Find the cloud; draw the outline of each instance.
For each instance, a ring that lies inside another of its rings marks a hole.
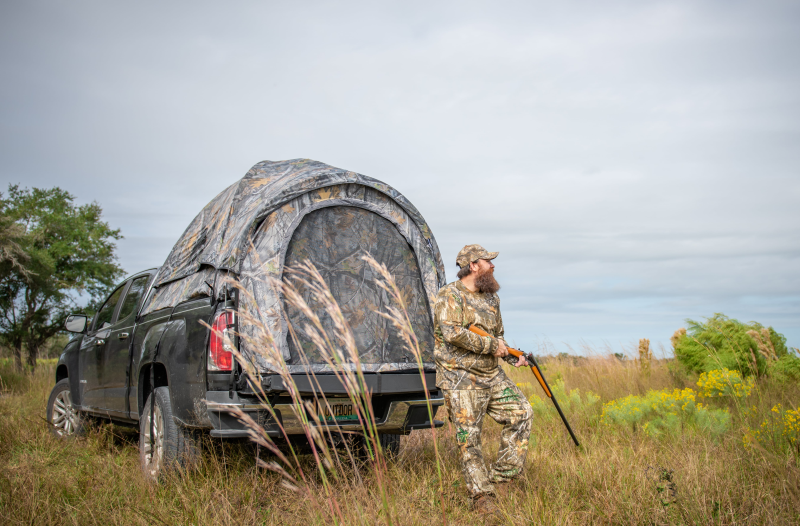
[[[664,342],[683,319],[720,312],[773,325],[800,347],[800,282],[797,278],[800,182],[800,77],[796,58],[799,6],[788,1],[759,5],[738,2],[416,3],[239,3],[235,6],[209,2],[112,5],[102,2],[42,3],[4,3],[0,18],[0,60],[6,81],[0,84],[0,183],[19,182],[31,186],[63,186],[83,201],[101,202],[107,220],[126,235],[119,248],[122,265],[131,272],[161,263],[172,244],[204,204],[258,161],[309,157],[384,180],[403,192],[429,220],[453,279],[455,255],[462,245],[477,241],[501,253],[498,265],[509,332],[570,342],[649,338]],[[528,325],[531,311],[545,324]]]

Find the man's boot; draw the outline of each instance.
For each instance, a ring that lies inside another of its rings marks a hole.
[[[482,494],[473,500],[472,505],[472,510],[480,516],[489,517],[499,517],[499,511],[497,507],[494,495],[488,494]]]

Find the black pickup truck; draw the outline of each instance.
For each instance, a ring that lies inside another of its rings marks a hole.
[[[139,427],[141,464],[147,477],[156,478],[165,466],[190,464],[198,455],[197,440],[201,432],[221,439],[247,437],[246,428],[228,412],[234,407],[251,414],[277,442],[286,434],[301,439],[304,416],[293,412],[289,389],[279,371],[289,372],[302,398],[324,395],[331,405],[336,426],[357,433],[362,428],[353,419],[353,409],[330,361],[318,356],[303,329],[305,316],[286,302],[277,283],[291,278],[285,270],[309,260],[319,269],[353,333],[380,434],[388,449],[398,448],[400,435],[431,426],[425,399],[431,399],[435,410],[443,401],[436,387],[433,361],[432,300],[445,278],[440,256],[432,234],[414,207],[391,187],[373,179],[308,160],[260,163],[208,204],[187,229],[162,267],[131,275],[113,291],[92,319],[78,313],[67,318],[66,329],[75,335],[62,352],[46,414],[58,436],[81,434],[88,416]],[[368,254],[387,266],[397,280],[422,351],[423,369],[380,313],[388,298],[362,257]],[[264,408],[228,346],[233,345],[252,366],[279,422]],[[282,360],[262,351],[251,334],[267,332]],[[298,285],[299,292],[311,302],[311,292]],[[321,311],[322,323],[329,327],[332,321]]]

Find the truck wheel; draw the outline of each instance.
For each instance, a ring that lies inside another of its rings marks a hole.
[[[384,456],[388,460],[393,460],[398,455],[400,446],[400,434],[379,434],[378,436]],[[355,446],[355,452],[358,459],[363,462],[369,461],[370,457],[366,442],[366,438],[362,436],[357,436],[354,444]]]
[[[397,434],[380,434],[379,438],[384,454],[389,459],[395,459],[399,453],[400,447],[400,439],[401,435]]]
[[[145,477],[151,481],[156,481],[167,472],[179,468],[191,468],[199,458],[199,451],[193,433],[176,424],[173,418],[169,391],[168,387],[159,387],[149,396],[140,419],[140,430],[139,439],[140,461]],[[153,423],[152,427],[153,431],[151,439],[151,410]],[[155,407],[151,407],[155,398]]]
[[[68,379],[65,378],[58,382],[51,392],[47,406],[47,420],[51,425],[51,430],[56,437],[61,438],[66,438],[72,436],[81,436],[85,434],[86,424],[86,417],[79,411],[75,407],[72,402]]]

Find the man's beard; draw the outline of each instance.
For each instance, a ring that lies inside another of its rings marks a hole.
[[[495,293],[500,290],[500,286],[493,276],[493,269],[485,269],[479,273],[474,282],[479,293]]]

